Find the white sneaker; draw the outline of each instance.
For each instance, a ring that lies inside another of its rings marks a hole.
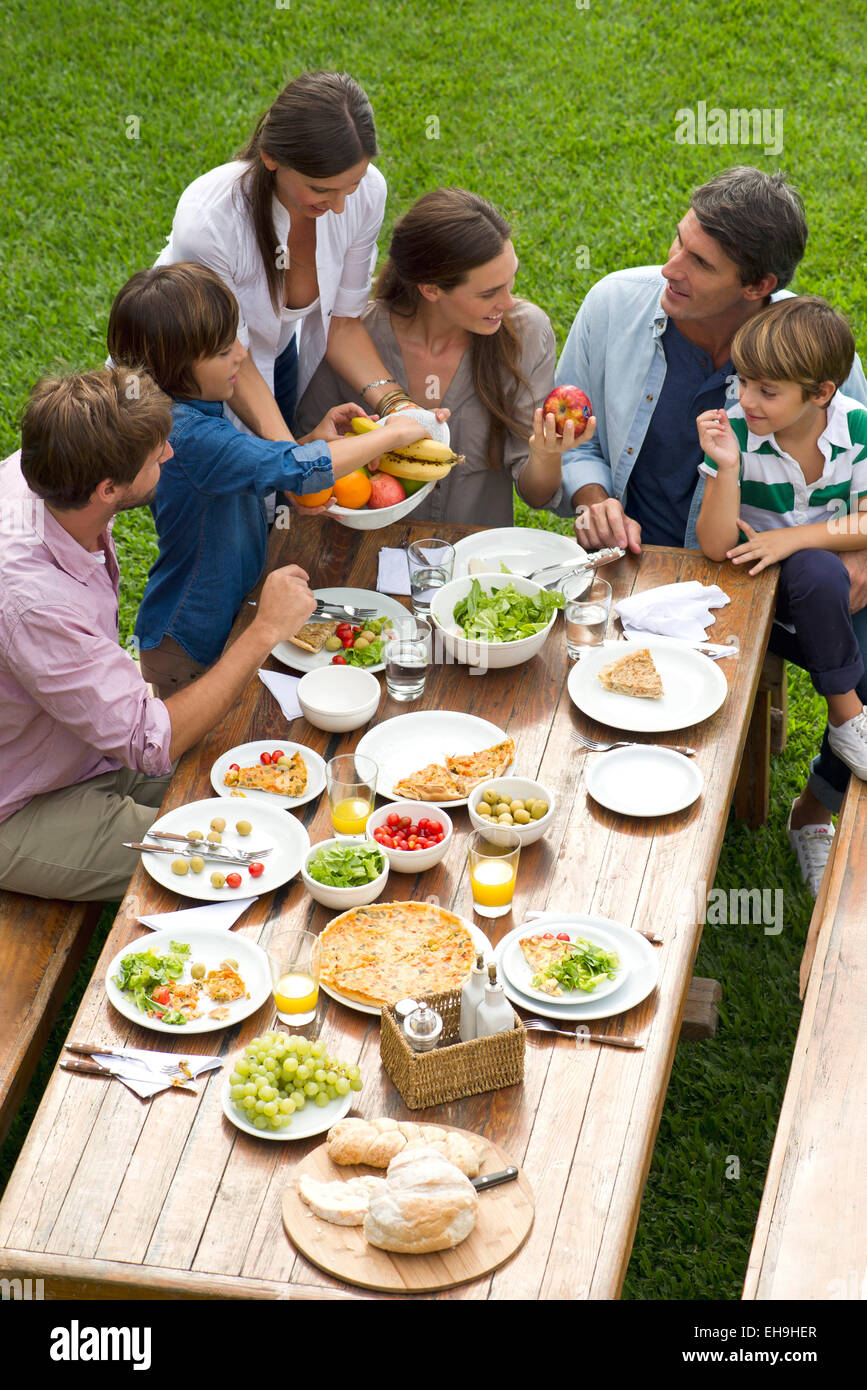
[[[862,712],[838,726],[828,724],[828,738],[831,749],[844,764],[862,780],[867,779],[867,710],[862,706]]]
[[[832,823],[805,826],[800,829],[793,829],[791,823],[794,803],[787,822],[786,830],[789,841],[796,855],[804,883],[807,884],[814,899],[818,896],[819,889],[832,846],[835,831]]]

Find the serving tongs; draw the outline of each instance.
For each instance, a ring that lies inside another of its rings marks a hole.
[[[589,580],[599,568],[616,562],[621,559],[626,552],[621,547],[611,547],[594,552],[589,552],[584,559],[563,562],[533,571],[527,576],[531,581],[539,583],[548,588],[553,588],[563,579],[572,574],[587,571]]]
[[[227,852],[220,853],[220,847],[189,849],[184,850],[171,846],[156,845],[149,843],[123,842],[123,846],[139,852],[170,854],[177,858],[190,859],[196,856],[208,861],[247,867],[254,859],[262,857],[271,851],[249,852],[250,857],[237,857]],[[198,847],[201,842],[195,842]]]

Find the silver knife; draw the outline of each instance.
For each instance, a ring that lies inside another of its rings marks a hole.
[[[145,843],[123,842],[123,846],[139,852],[147,852],[157,854],[168,854],[176,858],[190,859],[194,857],[199,857],[212,862],[248,867],[253,860],[245,858],[235,858],[226,853],[210,852],[204,848],[193,851],[186,851],[168,846],[161,846]]]

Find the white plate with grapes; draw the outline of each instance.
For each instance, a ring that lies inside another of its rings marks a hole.
[[[302,1078],[301,1086],[318,1086],[317,1097],[306,1096],[302,1109],[288,1110],[287,1102],[292,1103],[292,1093],[302,1088],[293,1080],[279,1079],[273,1083],[233,1069],[221,1090],[221,1101],[224,1114],[237,1128],[254,1137],[280,1141],[305,1139],[325,1131],[347,1114],[361,1086],[359,1067],[328,1059],[336,1078],[331,1089],[347,1086],[347,1090],[322,1104],[317,1103],[318,1096],[327,1094],[325,1087],[314,1080],[315,1062],[308,1051],[302,1056],[290,1048],[279,1060],[284,1063],[292,1056],[300,1066],[310,1065],[310,1075]],[[252,1068],[256,1063],[251,1050],[259,1047],[259,1055],[263,1058],[268,1055],[269,1034],[262,1039],[255,1039],[234,1063],[234,1068],[243,1063]],[[279,1047],[285,1047],[291,1035],[275,1030],[270,1034],[271,1046],[276,1039]],[[253,1103],[249,1109],[244,1108],[242,1090]],[[310,1048],[310,1040],[301,1038],[301,1042]],[[248,1091],[252,1085],[256,1092]],[[319,1046],[314,1039],[312,1046]]]

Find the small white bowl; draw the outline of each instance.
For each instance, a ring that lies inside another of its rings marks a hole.
[[[543,784],[530,779],[511,776],[503,776],[490,779],[473,789],[468,800],[468,810],[473,827],[487,834],[492,843],[498,843],[497,830],[513,830],[518,832],[523,845],[534,843],[546,834],[552,823],[556,805],[554,794]],[[477,807],[485,791],[494,787],[501,791],[508,800],[535,798],[546,801],[549,809],[544,816],[525,825],[503,826],[478,814]]]
[[[437,480],[433,480],[405,498],[400,502],[389,507],[374,509],[367,507],[355,509],[342,507],[334,503],[325,514],[349,529],[366,530],[380,529],[407,516],[418,507],[434,488]]]
[[[533,581],[518,575],[501,574],[480,574],[454,579],[435,591],[430,610],[431,619],[441,634],[446,653],[461,663],[477,667],[500,669],[515,666],[533,658],[541,651],[557,618],[558,609],[553,611],[545,628],[531,636],[506,643],[490,643],[466,638],[455,621],[453,611],[457,603],[467,596],[475,579],[487,594],[504,587],[511,582],[520,593],[533,597],[544,591],[542,586]]]
[[[371,839],[352,842],[343,841],[332,838],[311,846],[301,865],[301,876],[307,890],[316,901],[329,908],[345,910],[373,903],[384,890],[389,874],[389,864],[386,850]],[[307,871],[309,863],[323,848],[330,849],[348,844],[355,847],[378,851],[385,859],[383,871],[376,879],[357,887],[336,887],[317,882]]]
[[[328,664],[303,675],[297,687],[297,696],[306,720],[317,728],[331,732],[344,732],[358,728],[369,721],[377,710],[382,693],[380,683],[372,673],[360,667]]]
[[[451,819],[440,807],[421,801],[406,800],[389,803],[375,810],[368,819],[366,833],[370,837],[376,828],[386,828],[387,817],[394,812],[401,817],[409,816],[414,824],[421,818],[436,819],[445,827],[445,834],[441,842],[431,848],[409,851],[379,846],[387,856],[391,867],[398,872],[413,873],[424,871],[434,866],[444,858],[453,836],[453,825]]]

